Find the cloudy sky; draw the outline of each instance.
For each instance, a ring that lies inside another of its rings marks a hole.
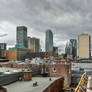
[[[27,26],[28,28],[28,35],[32,37],[35,37],[40,38],[41,42],[41,46],[43,49],[44,51],[45,37],[45,31],[48,29],[52,29],[52,30],[54,34],[54,45],[59,47],[60,52],[64,52],[64,48],[67,40],[72,38],[76,38],[77,39],[79,34],[82,33],[87,33],[91,35],[92,35],[92,0],[0,0],[0,35],[4,34],[8,34],[7,36],[0,38],[0,42],[7,42],[9,47],[15,44],[16,44],[16,26],[23,25]]]

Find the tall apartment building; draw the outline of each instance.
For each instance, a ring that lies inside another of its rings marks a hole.
[[[53,34],[51,30],[47,30],[46,33],[46,37],[45,46],[46,52],[52,52],[53,50]]]
[[[28,48],[28,44],[27,35],[27,27],[23,26],[18,26],[17,29],[17,38],[16,36],[17,40],[16,38],[17,42],[17,45],[22,45],[26,48]]]
[[[40,52],[40,40],[36,38],[34,38],[28,37],[28,48],[31,49],[31,52]]]
[[[91,54],[91,50],[90,52],[91,48],[91,37],[87,34],[80,34],[78,38],[78,50],[79,58],[90,58]]]

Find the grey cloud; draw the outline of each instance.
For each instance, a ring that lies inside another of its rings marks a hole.
[[[16,35],[16,26],[19,25],[24,25],[28,27],[28,35],[33,37],[34,36],[35,36],[41,39],[41,46],[44,50],[45,40],[45,33],[46,29],[51,28],[54,34],[54,44],[57,46],[59,46],[62,52],[64,51],[65,41],[69,40],[67,39],[75,38],[77,39],[79,34],[82,33],[86,32],[90,34],[91,36],[92,32],[92,0],[0,0],[0,32],[2,33],[6,33],[10,34],[8,36],[3,38],[4,39],[0,41],[1,42],[4,40],[6,42],[13,45],[14,44],[16,43],[16,36],[13,37],[12,35]],[[7,22],[7,25],[4,23]],[[6,26],[3,26],[4,25]]]

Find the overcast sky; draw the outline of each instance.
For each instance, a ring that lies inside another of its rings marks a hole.
[[[28,35],[32,37],[35,37],[40,38],[41,42],[41,46],[43,49],[44,51],[45,39],[45,32],[47,29],[51,29],[53,31],[54,35],[54,45],[59,47],[60,51],[63,52],[64,52],[64,48],[67,40],[72,38],[77,39],[79,34],[82,33],[87,33],[91,35],[92,35],[92,0],[0,0],[0,35],[4,34],[8,34],[9,35],[1,38],[0,37],[0,42],[7,42],[9,46],[16,44],[16,26],[23,25],[28,27]]]

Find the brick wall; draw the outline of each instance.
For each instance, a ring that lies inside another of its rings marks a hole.
[[[47,88],[42,92],[63,92],[64,80],[64,78],[61,78],[55,81]]]
[[[71,72],[70,65],[68,64],[56,64],[54,65],[49,65],[49,76],[52,77],[64,77],[64,85],[70,85],[71,81]]]
[[[15,50],[7,50],[6,53],[6,58],[10,61],[17,60],[17,51]]]

